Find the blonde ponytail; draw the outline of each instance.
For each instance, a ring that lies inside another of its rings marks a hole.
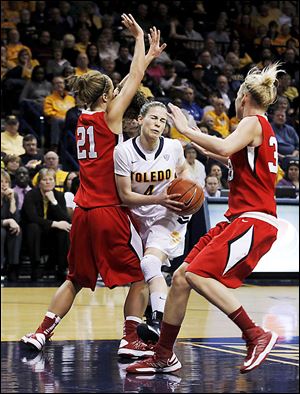
[[[249,92],[254,100],[258,105],[264,109],[266,109],[275,101],[277,94],[277,85],[278,83],[277,76],[279,72],[283,72],[285,71],[279,68],[280,64],[281,63],[277,62],[266,67],[262,70],[260,70],[256,67],[253,67],[248,73],[243,84],[241,86],[241,91],[243,94]]]

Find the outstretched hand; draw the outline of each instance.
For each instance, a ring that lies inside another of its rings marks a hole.
[[[188,121],[186,117],[183,113],[180,108],[170,103],[168,105],[170,112],[168,112],[168,115],[172,120],[176,128],[180,133],[185,134],[185,132],[188,128]]]
[[[135,38],[140,37],[144,37],[144,32],[143,30],[135,20],[131,14],[125,14],[125,13],[121,15],[123,25],[128,29]]]
[[[155,26],[152,27],[154,28],[150,28],[150,34],[148,34],[148,38],[150,46],[148,51],[147,56],[152,56],[150,57],[155,58],[159,56],[163,51],[166,48],[167,44],[165,44],[165,43],[160,46],[160,30],[157,30]]]

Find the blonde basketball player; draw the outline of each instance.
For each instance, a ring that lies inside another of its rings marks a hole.
[[[189,217],[178,217],[182,204],[172,200],[176,195],[167,196],[166,189],[167,185],[177,176],[188,178],[189,174],[182,147],[179,141],[161,137],[167,122],[167,109],[164,104],[155,101],[143,104],[138,119],[141,130],[141,135],[129,140],[115,148],[114,156],[116,184],[122,202],[131,208],[131,212],[139,227],[139,232],[142,238],[145,249],[144,256],[141,261],[141,266],[145,279],[149,286],[151,306],[153,312],[151,325],[140,325],[137,330],[141,338],[145,341],[151,340],[155,342],[159,339],[160,327],[163,314],[167,291],[167,286],[161,271],[162,264],[168,263],[169,259],[182,255],[184,251],[184,242],[187,224]]]
[[[172,120],[180,132],[202,147],[227,161],[230,169],[229,178],[230,191],[226,216],[227,221],[220,222],[198,241],[181,266],[174,274],[171,288],[168,294],[159,341],[155,347],[155,355],[142,362],[130,365],[126,370],[132,373],[142,373],[173,372],[181,368],[181,364],[173,352],[173,348],[185,314],[191,289],[195,290],[227,315],[229,319],[239,327],[247,347],[247,354],[240,369],[240,373],[247,373],[258,367],[266,358],[276,343],[278,336],[275,332],[267,331],[255,324],[242,306],[229,289],[240,287],[246,278],[253,270],[263,255],[269,251],[277,236],[276,202],[274,198],[278,159],[277,142],[273,131],[265,115],[268,106],[275,101],[277,92],[276,88],[278,64],[272,64],[262,70],[255,68],[250,70],[238,92],[235,104],[237,117],[241,120],[235,131],[224,140],[203,134],[188,127],[185,116],[178,107],[170,105]]]

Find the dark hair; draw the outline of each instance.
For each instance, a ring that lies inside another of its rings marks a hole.
[[[32,81],[38,81],[36,77],[37,73],[38,75],[39,70],[42,70],[44,74],[44,80],[45,78],[45,71],[43,67],[39,65],[38,65],[34,67],[32,71],[31,78]]]
[[[14,115],[9,115],[7,116],[6,116],[5,120],[6,124],[12,124],[16,125],[19,122],[17,117]]]
[[[71,185],[70,192],[74,194],[75,195],[80,185],[80,179],[78,175],[77,177],[76,177],[72,180]]]
[[[291,166],[297,166],[299,169],[299,159],[297,158],[291,158],[288,162],[285,169],[283,178],[287,180],[291,180],[289,178],[289,170]]]
[[[97,50],[96,59],[98,60],[99,58],[99,64],[101,63],[99,55],[99,50],[96,44],[95,43],[92,43],[88,44],[88,45],[86,49],[86,53],[90,62],[90,59],[91,61],[89,52],[91,47],[95,47]]]
[[[23,143],[26,142],[36,140],[38,139],[32,134],[28,134],[24,136],[23,139]]]
[[[68,173],[65,179],[63,184],[63,188],[64,192],[70,191],[67,189],[67,185],[68,179],[70,175],[71,174],[73,173],[77,175],[78,178],[77,172],[76,174],[76,171],[72,171],[68,172]]]
[[[295,166],[299,167],[299,159],[290,159],[287,165],[286,172],[288,171],[290,166]]]
[[[132,119],[137,119],[141,109],[144,105],[145,104],[149,102],[146,97],[142,91],[138,90],[132,100],[129,106],[125,112],[123,118],[134,120]]]

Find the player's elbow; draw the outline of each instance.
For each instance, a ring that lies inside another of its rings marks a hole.
[[[122,203],[123,204],[128,205],[126,206],[131,206],[132,204],[131,198],[130,197],[130,193],[122,192],[124,191],[119,191],[119,196]]]
[[[229,148],[231,147],[226,145],[228,144],[223,144],[223,146],[220,146],[218,150],[217,154],[224,157],[229,157],[233,153],[231,148]]]

